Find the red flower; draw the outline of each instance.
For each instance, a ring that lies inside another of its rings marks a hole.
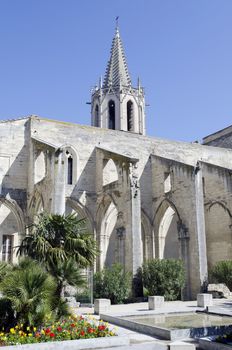
[[[88,328],[88,333],[93,333],[94,331],[94,329],[92,328]]]
[[[106,328],[106,326],[104,325],[99,325],[98,328],[100,331],[104,331]]]
[[[50,328],[47,328],[45,331],[46,334],[49,334],[51,332]]]
[[[51,339],[52,338],[56,336],[55,335],[52,331],[50,334]]]
[[[75,324],[73,322],[70,326],[74,328],[75,326]]]
[[[62,331],[62,327],[60,326],[58,326],[57,329],[58,332],[61,332]]]
[[[80,333],[81,336],[84,336],[85,334],[84,330],[83,329]]]

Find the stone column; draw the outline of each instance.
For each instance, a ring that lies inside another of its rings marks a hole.
[[[140,191],[139,182],[137,174],[137,165],[130,162],[129,175],[130,180],[131,200],[131,230],[132,234],[131,238],[132,242],[132,270],[133,274],[136,274],[137,270],[142,264],[142,250],[141,227],[141,206]]]
[[[178,237],[180,244],[180,256],[183,261],[184,261],[185,273],[185,286],[182,292],[182,297],[185,301],[190,299],[190,275],[189,256],[189,234],[188,230],[185,225],[181,222],[178,222],[177,229],[178,227]]]
[[[205,229],[204,203],[203,189],[202,178],[202,172],[199,161],[194,169],[195,179],[195,192],[196,210],[196,214],[197,236],[198,247],[199,265],[199,274],[200,286],[203,287],[206,282],[208,277],[207,258],[206,238]]]
[[[59,149],[56,153],[55,161],[54,182],[54,192],[53,209],[53,213],[61,215],[65,213],[65,194],[66,176],[65,161],[64,157],[65,157],[63,150]]]

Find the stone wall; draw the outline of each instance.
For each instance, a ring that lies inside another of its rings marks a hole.
[[[37,214],[43,210],[59,213],[67,213],[76,212],[80,217],[86,217],[88,229],[96,238],[102,253],[97,259],[95,269],[101,269],[105,264],[110,265],[114,262],[120,262],[129,270],[135,273],[143,260],[154,257],[179,257],[185,261],[187,285],[184,292],[185,298],[193,298],[200,290],[207,278],[207,256],[210,267],[217,259],[216,230],[222,232],[221,240],[225,239],[225,245],[231,246],[228,229],[231,206],[231,187],[230,173],[232,166],[232,151],[219,148],[147,137],[127,132],[117,131],[53,121],[36,117],[27,119],[2,123],[0,127],[2,158],[10,152],[11,165],[2,167],[3,180],[2,189],[2,199],[6,206],[7,196],[14,202],[8,204],[7,209],[11,204],[15,219],[8,218],[12,224],[12,230],[22,230],[24,224],[35,220]],[[72,184],[67,182],[68,160],[72,156]],[[227,219],[216,222],[217,215],[221,217],[223,211]],[[5,222],[0,229],[2,233],[9,224]],[[205,220],[207,227],[205,236]]]

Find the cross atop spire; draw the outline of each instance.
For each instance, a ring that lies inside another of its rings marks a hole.
[[[121,85],[122,86],[131,86],[131,80],[129,74],[125,56],[122,43],[119,32],[118,23],[118,17],[116,17],[116,28],[115,35],[112,42],[111,53],[110,59],[108,63],[105,75],[103,87],[106,88],[112,86],[116,87]]]

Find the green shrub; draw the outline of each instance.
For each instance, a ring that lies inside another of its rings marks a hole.
[[[149,295],[159,295],[164,296],[165,300],[176,300],[180,298],[181,288],[183,288],[185,281],[185,275],[183,263],[181,260],[169,259],[165,259],[161,260],[157,259],[152,260],[148,261],[143,264],[143,285],[147,290]]]
[[[94,276],[94,298],[105,298],[110,299],[112,304],[122,303],[129,297],[131,290],[131,274],[128,272],[124,272],[122,265],[118,264],[114,264],[111,268],[104,268],[101,272],[97,272]]]
[[[8,318],[12,319],[12,314],[14,315],[17,322],[22,323],[26,326],[35,325],[39,325],[45,321],[47,317],[52,315],[53,311],[53,305],[56,287],[56,283],[52,276],[45,271],[38,262],[34,261],[29,258],[25,258],[16,265],[13,268],[0,283],[0,290],[3,296],[1,300],[0,307],[5,310],[5,315],[1,322]]]
[[[224,283],[231,291],[232,289],[232,260],[227,260],[223,261],[219,261],[211,270],[209,274],[209,279],[211,283]]]

